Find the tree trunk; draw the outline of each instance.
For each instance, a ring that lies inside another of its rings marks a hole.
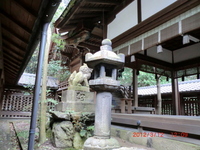
[[[47,100],[46,96],[47,92],[46,94],[47,89],[46,84],[47,86],[47,78],[48,62],[49,51],[50,45],[51,36],[50,29],[51,31],[50,26],[48,29],[47,40],[45,52],[43,68],[42,83],[41,99],[40,108],[40,117],[39,117],[40,119],[39,124],[40,122],[39,129],[40,129],[39,132],[39,143],[42,144],[46,141],[46,117],[47,105],[46,98]]]

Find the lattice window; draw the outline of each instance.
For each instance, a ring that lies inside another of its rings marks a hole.
[[[199,116],[200,114],[200,99],[197,97],[183,97],[184,109],[184,114],[190,116]]]

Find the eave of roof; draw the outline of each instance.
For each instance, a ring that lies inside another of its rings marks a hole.
[[[179,82],[179,92],[183,93],[184,92],[189,92],[200,91],[200,79],[196,79],[198,80],[193,80],[189,81]],[[139,87],[138,90],[138,95],[143,96],[152,95],[156,95],[157,93],[157,86],[148,86],[146,87]],[[172,92],[172,89],[171,84],[162,84],[161,87],[161,93],[164,94],[168,94]]]
[[[27,85],[34,85],[35,83],[35,79],[36,75],[34,74],[27,73],[23,73],[18,83],[18,85],[22,86]],[[52,89],[58,89],[58,79],[53,77],[48,76],[47,81],[47,87],[51,88]]]
[[[0,15],[1,23],[5,23],[1,27],[4,31],[2,39],[2,45],[4,60],[4,67],[5,85],[16,85],[18,81],[29,61],[33,53],[39,42],[40,38],[40,29],[44,23],[51,21],[54,14],[58,7],[61,0],[38,0],[36,1],[1,1],[0,4],[1,5],[0,10],[1,11]],[[7,32],[14,37],[9,36],[5,36]],[[23,43],[24,45],[23,47],[19,44]],[[21,11],[16,13],[16,10]],[[15,43],[12,39],[15,38]],[[17,26],[19,29],[14,28]],[[26,16],[26,18],[22,17]],[[22,32],[15,32],[20,31]]]

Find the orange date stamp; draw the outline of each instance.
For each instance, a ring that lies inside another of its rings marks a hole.
[[[133,132],[133,137],[164,137],[164,133],[160,132]]]
[[[188,137],[188,133],[184,132],[171,132],[172,137]]]
[[[132,138],[133,137],[164,137],[164,134],[166,133],[158,132],[133,132]],[[188,133],[184,132],[171,132],[172,137],[188,137]]]

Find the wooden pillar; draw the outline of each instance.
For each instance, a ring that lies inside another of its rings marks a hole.
[[[183,100],[183,97],[184,95],[180,93],[180,113],[181,115],[185,115],[185,109],[184,111],[185,105],[184,107],[185,104]]]
[[[180,110],[180,95],[178,85],[178,80],[179,79],[175,78],[175,71],[172,71],[172,98],[173,112],[174,115],[181,115]]]
[[[158,77],[157,75],[156,79],[157,87],[157,103],[158,101],[157,106],[157,114],[160,115],[162,114],[162,102],[161,93],[160,80],[160,76]]]
[[[132,99],[130,98],[127,99],[128,106],[127,110],[128,108],[128,114],[132,114]]]
[[[0,112],[2,109],[3,98],[4,84],[4,70],[3,61],[3,57],[2,42],[2,38],[1,29],[0,32]],[[0,30],[1,28],[1,21],[0,23]]]
[[[0,113],[2,111],[3,99],[3,93],[4,89],[3,91],[3,85],[0,85]],[[0,81],[1,83],[1,79]]]
[[[121,108],[121,113],[125,113],[125,102],[126,98],[121,98],[120,101],[121,99],[120,110]]]
[[[133,69],[133,91],[134,105],[136,107],[138,107],[138,84],[137,71],[136,69]]]

